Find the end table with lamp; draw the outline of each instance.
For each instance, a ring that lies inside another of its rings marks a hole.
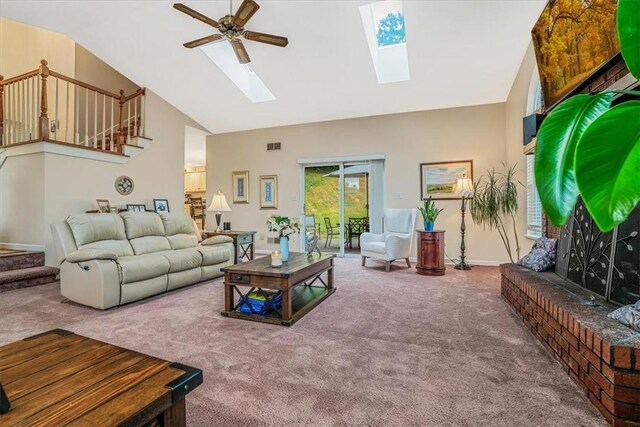
[[[227,212],[231,211],[229,206],[224,195],[220,190],[213,197],[213,199],[207,211],[214,211],[216,219],[217,227],[215,231],[217,233],[223,232],[220,226],[222,212]]]
[[[457,180],[456,185],[455,192],[459,194],[462,200],[461,205],[461,225],[460,229],[461,233],[460,256],[460,262],[454,266],[455,269],[462,270],[470,270],[472,267],[465,262],[465,252],[466,248],[464,239],[466,230],[465,221],[466,203],[466,199],[472,197],[474,189],[473,183],[471,179],[463,175],[463,177]]]

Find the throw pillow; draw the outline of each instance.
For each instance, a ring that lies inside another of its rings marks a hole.
[[[555,265],[556,257],[556,241],[557,240],[543,237],[535,241],[530,252],[517,262],[516,264],[537,272],[549,270],[551,268]]]
[[[640,332],[640,300],[634,304],[621,307],[615,310],[608,315],[609,318],[613,319],[626,326],[630,327],[636,331]]]

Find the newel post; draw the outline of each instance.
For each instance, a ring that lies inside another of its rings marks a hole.
[[[123,109],[125,101],[124,90],[121,89],[119,92],[120,96],[119,101],[119,110],[118,127],[118,131],[116,139],[116,151],[122,153],[122,147],[125,142],[125,132],[123,128]]]
[[[3,109],[4,99],[4,90],[3,79],[4,79],[2,75],[0,75],[0,145],[1,147],[4,143],[3,139],[4,131],[4,113]]]
[[[41,79],[41,93],[40,106],[39,129],[39,140],[49,140],[49,128],[48,107],[47,82],[47,78],[49,75],[49,69],[47,66],[47,61],[43,59],[39,68],[39,72]]]

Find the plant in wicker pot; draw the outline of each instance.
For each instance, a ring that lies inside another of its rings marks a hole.
[[[425,231],[433,231],[435,222],[438,216],[443,210],[436,208],[435,203],[430,195],[429,197],[423,200],[423,206],[417,206],[418,209],[422,215],[424,223],[424,227]]]

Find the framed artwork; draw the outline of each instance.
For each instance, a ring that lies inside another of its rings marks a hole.
[[[260,209],[277,209],[278,205],[277,175],[265,175],[260,177]]]
[[[431,196],[434,200],[443,199],[460,199],[459,195],[456,191],[456,184],[458,179],[463,178],[469,178],[473,180],[473,160],[429,163],[420,163],[420,174],[421,200]]]
[[[127,211],[132,212],[146,212],[146,205],[144,204],[127,204],[126,207]]]
[[[96,199],[96,202],[98,207],[98,211],[101,213],[110,213],[111,211],[111,206],[109,200],[105,199]]]
[[[249,171],[232,171],[233,187],[233,203],[249,203]]]
[[[169,204],[167,199],[153,199],[154,208],[155,212],[160,213],[166,213],[170,212],[169,209]]]

